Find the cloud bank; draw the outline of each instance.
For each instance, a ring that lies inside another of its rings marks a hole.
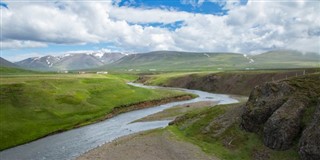
[[[49,44],[80,45],[90,43],[111,43],[116,48],[129,51],[142,52],[157,50],[200,51],[254,53],[278,49],[291,49],[305,51],[320,52],[320,5],[320,1],[301,0],[297,1],[270,1],[249,0],[246,5],[239,5],[240,1],[211,0],[187,1],[182,2],[199,6],[206,2],[218,3],[228,11],[226,15],[217,15],[186,12],[168,8],[152,8],[121,6],[116,5],[118,1],[85,1],[31,2],[5,1],[9,9],[1,7],[1,49],[37,47],[45,47]],[[182,25],[166,27],[178,22]]]

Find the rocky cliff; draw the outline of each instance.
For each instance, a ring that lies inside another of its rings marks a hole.
[[[310,75],[274,82],[269,82],[254,88],[249,97],[249,99],[245,105],[242,116],[241,127],[247,131],[251,132],[255,132],[262,135],[264,144],[272,149],[279,150],[287,150],[298,142],[300,158],[308,160],[320,159],[320,98],[320,74],[312,74]]]

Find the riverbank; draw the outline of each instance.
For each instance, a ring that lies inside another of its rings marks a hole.
[[[110,159],[115,160],[132,160],[130,159],[149,160],[151,159],[156,160],[196,160],[219,160],[215,156],[209,155],[202,151],[201,148],[188,142],[182,140],[169,130],[165,129],[154,129],[156,130],[146,131],[122,137],[111,142],[89,151],[76,159],[79,160],[89,160],[93,159],[98,160],[106,160]],[[189,103],[172,107],[162,111],[137,120],[133,122],[143,122],[163,120],[174,120],[178,116],[180,116],[188,112],[200,112],[209,108],[217,104],[217,102],[207,101],[199,102]]]
[[[88,125],[100,122],[114,117],[120,114],[124,113],[141,109],[144,109],[173,102],[177,102],[182,101],[189,100],[196,97],[193,95],[180,95],[182,96],[167,97],[160,99],[153,100],[140,102],[127,105],[118,106],[114,108],[113,109],[112,111],[104,116],[97,119],[93,119],[86,122],[83,122],[76,125],[72,127],[66,129],[58,130],[42,137],[40,137],[29,142],[35,141],[42,138],[56,134],[64,132],[70,130],[75,129]]]
[[[88,160],[92,159],[101,160],[106,160],[110,159],[115,160],[130,160],[132,159],[147,160],[151,159],[156,160],[195,160],[193,159],[202,160],[219,160],[216,156],[208,154],[201,150],[201,148],[189,142],[184,140],[177,135],[169,129],[165,128],[166,129],[159,129],[137,133],[132,135],[125,136],[89,151],[76,159],[79,160]],[[131,123],[140,122],[146,122],[164,120],[168,120],[173,121],[177,117],[181,116],[185,114],[196,114],[201,113],[213,107],[218,104],[218,102],[210,101],[199,101],[201,102],[187,103],[182,105],[178,105],[150,115],[137,120]],[[236,99],[240,102],[244,101],[247,97],[233,95],[232,98]]]
[[[147,131],[123,137],[92,150],[77,158],[77,160],[110,160],[108,159],[117,160],[130,160],[134,159],[145,160],[209,160],[218,160],[216,157],[207,155],[198,147],[190,143],[183,141],[179,140],[178,137],[171,132],[167,130],[163,129],[157,129],[155,130]]]
[[[136,103],[127,105],[123,105],[113,108],[113,110],[105,116],[102,120],[106,119],[111,118],[119,114],[127,112],[150,107],[164,104],[172,102],[176,102],[180,101],[189,100],[197,97],[196,95],[188,94],[184,95],[182,95],[171,97],[165,97],[167,98],[153,100],[141,102]]]

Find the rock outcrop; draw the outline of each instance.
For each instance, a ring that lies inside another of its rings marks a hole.
[[[264,144],[272,149],[285,150],[290,148],[295,138],[298,136],[301,129],[301,123],[303,116],[302,116],[305,109],[306,109],[307,105],[299,100],[292,98],[291,98],[285,103],[277,110],[272,114],[264,125],[263,130],[263,136]]]
[[[300,139],[299,146],[299,153],[302,159],[309,160],[319,160],[320,158],[320,104],[319,104],[315,113],[313,119],[312,123],[304,130]]]
[[[247,131],[251,132],[255,132],[262,135],[264,144],[271,149],[280,150],[284,150],[288,149],[299,140],[299,151],[301,158],[307,160],[320,159],[320,106],[315,104],[319,103],[320,91],[320,74],[315,74],[276,82],[269,82],[256,87],[251,93],[248,101],[244,107],[244,111],[241,117],[241,127]],[[314,113],[315,108],[317,108],[317,112]],[[314,117],[313,119],[309,117]]]
[[[246,103],[245,112],[242,116],[242,119],[243,123],[241,123],[242,126],[245,130],[253,132],[257,132],[261,130],[263,126],[262,126],[274,112],[284,104],[287,100],[290,94],[295,91],[295,89],[286,83],[265,83],[265,85],[255,87],[251,94],[250,94],[248,102]]]

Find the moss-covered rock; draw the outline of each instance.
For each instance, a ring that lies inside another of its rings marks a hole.
[[[313,117],[313,120],[311,124],[304,130],[300,139],[299,146],[299,153],[302,159],[309,160],[319,160],[320,158],[320,103],[317,107],[317,109]]]
[[[320,142],[316,141],[320,139],[320,118],[319,120],[320,114],[319,108],[314,114],[309,111],[312,110],[319,100],[320,94],[320,74],[318,73],[276,82],[270,82],[256,87],[251,93],[248,101],[244,107],[244,111],[241,117],[241,127],[247,131],[254,132],[261,134],[265,145],[272,149],[279,150],[285,150],[290,148],[297,142],[296,139],[300,140],[299,147],[299,152],[302,159],[320,159]],[[313,120],[310,116],[314,116]],[[302,130],[303,132],[301,137]]]
[[[302,117],[303,113],[307,106],[303,101],[296,99],[291,98],[271,115],[267,121],[264,125],[263,132],[263,140],[265,145],[273,149],[284,150],[289,149],[291,146],[294,140],[299,134],[302,127],[301,124]]]
[[[241,125],[245,130],[253,132],[258,132],[262,130],[263,126],[262,126],[274,112],[284,104],[292,93],[293,92],[295,92],[295,88],[291,87],[288,83],[282,82],[269,82],[271,83],[266,83],[263,85],[255,87],[254,89],[251,93],[249,97],[249,99],[244,108],[245,110],[243,115],[242,116],[242,121]]]

